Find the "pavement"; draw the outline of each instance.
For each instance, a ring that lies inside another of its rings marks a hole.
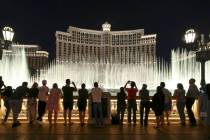
[[[191,127],[187,125],[185,126],[181,126],[177,124],[172,124],[168,126],[166,125],[158,130],[154,128],[154,124],[150,124],[146,127],[139,126],[138,123],[136,126],[125,124],[123,126],[117,125],[108,125],[102,128],[91,126],[86,125],[82,127],[75,123],[70,126],[65,126],[62,124],[58,124],[51,127],[47,124],[43,124],[42,126],[23,124],[16,128],[11,128],[11,124],[0,125],[0,140],[130,140],[187,140],[210,140],[209,135],[210,137],[210,127],[205,127],[201,126]]]

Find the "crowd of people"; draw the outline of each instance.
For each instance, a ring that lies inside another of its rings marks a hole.
[[[177,109],[180,119],[181,125],[185,126],[185,115],[184,110],[186,106],[190,124],[192,126],[196,126],[197,123],[193,112],[192,107],[196,99],[199,99],[200,117],[204,125],[209,125],[209,121],[210,91],[210,84],[206,84],[205,89],[199,90],[195,84],[195,79],[189,79],[189,88],[186,93],[181,83],[177,83],[177,89],[175,89],[173,96],[169,90],[165,88],[165,83],[161,81],[160,86],[157,87],[156,92],[150,99],[149,91],[144,83],[139,91],[136,84],[134,81],[127,81],[123,88],[122,86],[119,93],[117,93],[117,117],[120,124],[123,124],[125,111],[127,108],[128,116],[128,123],[136,125],[136,117],[137,105],[136,100],[138,96],[137,93],[139,92],[140,104],[140,126],[148,126],[148,117],[151,107],[154,112],[156,117],[156,124],[155,128],[159,129],[164,123],[164,118],[166,118],[166,124],[170,126],[170,121],[169,117],[172,109],[172,97],[176,98],[176,103]],[[49,127],[57,123],[57,119],[58,113],[61,109],[60,104],[60,99],[63,98],[63,109],[64,125],[72,125],[73,123],[71,119],[73,107],[73,98],[74,100],[73,92],[78,91],[78,99],[77,103],[79,114],[80,125],[84,127],[85,121],[85,113],[87,105],[87,101],[90,95],[84,83],[81,85],[81,89],[78,90],[74,82],[71,82],[70,79],[66,79],[66,85],[60,89],[56,83],[53,84],[51,89],[48,88],[46,79],[42,81],[42,86],[38,86],[38,83],[34,83],[31,88],[28,88],[28,83],[23,81],[22,85],[13,90],[11,86],[5,86],[1,76],[0,78],[0,87],[1,91],[0,94],[4,101],[4,105],[6,109],[4,117],[2,124],[6,124],[9,115],[12,110],[13,117],[13,122],[12,127],[16,127],[22,124],[18,121],[18,117],[21,111],[23,99],[27,97],[27,109],[29,124],[32,125],[35,123],[42,125],[43,117],[47,109],[48,114]],[[97,82],[95,82],[93,87],[90,92],[91,94],[93,116],[95,119],[97,126],[104,126],[103,117],[102,105],[101,101],[103,90],[99,87]],[[51,118],[54,114],[54,119]],[[131,122],[131,116],[133,117]]]
[[[6,109],[5,115],[2,124],[6,124],[9,114],[12,110],[13,116],[13,122],[12,127],[16,127],[22,124],[18,121],[18,117],[21,111],[22,107],[22,103],[24,98],[27,98],[27,110],[29,122],[30,126],[31,125],[35,123],[41,125],[46,111],[47,109],[48,115],[49,126],[53,126],[52,125],[57,123],[57,119],[58,113],[61,109],[60,104],[60,99],[63,98],[63,104],[64,112],[63,110],[64,121],[64,125],[67,125],[67,115],[68,117],[68,121],[69,125],[72,125],[71,118],[71,112],[73,108],[73,92],[78,90],[75,84],[75,83],[70,81],[70,79],[66,79],[66,85],[61,88],[63,89],[59,89],[57,84],[55,82],[53,85],[51,89],[49,89],[47,85],[47,81],[45,80],[42,81],[42,86],[38,87],[38,83],[34,83],[31,88],[28,88],[28,83],[23,81],[22,85],[13,90],[11,86],[5,86],[1,76],[0,79],[0,84],[1,91],[1,97],[2,97],[4,101],[4,105]],[[81,89],[79,89],[79,95],[77,104],[79,109],[80,126],[84,125],[85,110],[86,110],[88,95],[88,91],[85,87],[85,84],[81,84]],[[52,115],[54,115],[54,119],[52,123]],[[74,86],[69,86],[72,84]],[[38,103],[37,101],[38,98]]]
[[[189,81],[189,87],[186,93],[182,84],[178,83],[173,95],[169,90],[165,88],[165,83],[163,82],[160,83],[160,86],[157,86],[156,92],[151,99],[149,95],[149,90],[147,90],[147,85],[143,84],[141,89],[139,90],[140,106],[140,126],[148,126],[148,116],[151,107],[154,112],[156,117],[156,124],[155,128],[159,129],[164,123],[164,118],[166,118],[167,125],[170,125],[170,121],[169,117],[172,110],[172,98],[175,98],[177,110],[180,118],[180,124],[184,126],[186,125],[185,116],[185,106],[186,108],[189,119],[190,126],[196,126],[197,124],[192,108],[194,103],[197,98],[198,100],[198,106],[199,116],[201,119],[203,125],[210,125],[210,84],[206,84],[205,88],[199,90],[195,84],[195,79],[191,78]],[[120,92],[117,95],[117,115],[120,119],[120,123],[123,124],[124,113],[127,106],[128,114],[128,123],[131,123],[131,109],[133,113],[133,124],[136,125],[136,115],[137,105],[136,101],[138,89],[134,81],[128,81],[125,86],[120,88]],[[127,86],[130,82],[130,88],[127,88]],[[127,99],[127,105],[126,105],[125,99]],[[127,98],[125,92],[127,92]]]

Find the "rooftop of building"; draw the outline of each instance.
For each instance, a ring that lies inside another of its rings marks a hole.
[[[12,44],[12,47],[25,48],[35,48],[40,49],[42,48],[38,45],[34,45],[22,44]]]
[[[28,44],[30,45],[26,44],[12,44],[12,47],[29,49],[31,48],[36,49],[36,53],[35,51],[37,57],[38,56],[44,56],[48,57],[49,55],[50,54],[46,51],[42,50],[39,50],[42,48],[38,45],[34,45]],[[11,53],[13,51],[9,49],[10,50],[3,50],[7,53]],[[28,51],[27,52],[28,54]]]
[[[145,33],[144,34],[144,29],[140,29],[126,30],[118,30],[120,31],[111,30],[111,24],[107,23],[109,22],[104,22],[106,23],[102,24],[102,30],[96,30],[81,28],[73,26],[69,26],[67,30],[67,32],[57,31],[56,30],[56,34],[60,34],[59,33],[66,35],[64,34],[68,35],[71,34],[72,31],[78,31],[86,33],[90,33],[97,34],[102,35],[100,34],[108,33],[114,35],[119,35],[130,34],[141,33],[141,36],[144,36],[144,38],[151,37],[156,37],[156,34],[152,34],[144,35]]]

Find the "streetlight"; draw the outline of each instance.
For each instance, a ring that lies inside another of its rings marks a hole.
[[[12,43],[13,38],[14,36],[14,32],[12,28],[7,26],[5,27],[4,27],[2,31],[4,40],[3,43],[4,44],[0,46],[0,61],[2,59],[3,49],[8,49]]]
[[[187,44],[191,44],[193,47],[194,52],[195,50],[196,56],[196,61],[201,63],[201,89],[204,89],[206,83],[205,80],[205,62],[209,60],[210,60],[210,42],[206,42],[204,38],[204,35],[203,34],[199,35],[197,35],[194,29],[190,29],[186,31],[185,36],[185,40]]]

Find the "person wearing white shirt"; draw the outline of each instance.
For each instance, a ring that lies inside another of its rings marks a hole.
[[[96,81],[94,84],[94,88],[92,88],[91,93],[92,96],[93,110],[94,117],[96,121],[96,125],[98,126],[102,126],[103,124],[103,117],[101,100],[102,94],[102,89],[98,87],[98,83]],[[99,113],[99,117],[98,115]]]

